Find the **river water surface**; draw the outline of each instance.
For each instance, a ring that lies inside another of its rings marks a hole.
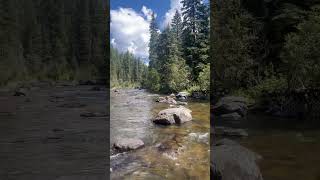
[[[152,123],[151,119],[160,111],[170,106],[168,104],[160,103],[156,103],[155,99],[158,95],[149,93],[143,90],[120,90],[118,93],[111,92],[111,107],[110,111],[111,139],[111,146],[117,138],[139,138],[144,141],[145,147],[136,151],[124,153],[118,153],[113,151],[112,147],[110,147],[111,153],[111,179],[199,179],[204,180],[209,179],[210,170],[209,167],[210,153],[209,138],[194,138],[198,136],[205,137],[209,135],[210,125],[209,110],[209,102],[188,102],[187,108],[192,110],[193,121],[184,124],[179,126],[175,125],[169,126],[159,126]],[[158,148],[160,144],[165,144],[168,148],[162,151]]]
[[[244,121],[241,127],[247,129],[249,136],[248,138],[238,139],[238,140],[242,145],[259,154],[264,158],[259,162],[259,166],[264,179],[265,180],[297,180],[301,179],[308,180],[320,180],[320,133],[319,128],[311,127],[307,120],[303,121],[299,121],[292,119],[279,118],[265,115],[258,113],[249,113],[248,119]]]

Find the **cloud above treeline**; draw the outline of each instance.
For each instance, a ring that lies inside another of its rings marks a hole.
[[[136,11],[130,8],[120,8],[116,10],[110,10],[111,20],[110,26],[111,36],[111,42],[112,46],[116,48],[122,52],[128,51],[139,57],[143,59],[148,59],[149,53],[149,48],[148,46],[150,38],[149,27],[152,16],[153,10],[145,6],[143,6],[139,12]],[[171,0],[170,9],[166,13],[164,19],[160,25],[162,28],[171,23],[171,19],[172,19],[176,11],[182,9],[181,0]]]

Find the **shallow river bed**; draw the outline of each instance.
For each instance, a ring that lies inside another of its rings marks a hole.
[[[149,93],[142,90],[121,90],[117,93],[111,91],[111,107],[110,111],[111,127],[111,146],[117,137],[140,138],[145,142],[145,147],[134,152],[122,153],[115,153],[110,146],[112,154],[110,158],[111,162],[111,178],[114,179],[201,179],[209,179],[210,170],[209,166],[210,152],[209,139],[203,140],[199,140],[191,135],[204,136],[210,131],[209,108],[209,102],[190,102],[186,107],[192,110],[193,121],[178,126],[174,125],[170,126],[159,126],[152,123],[151,119],[160,111],[169,107],[170,104],[156,103],[155,99],[158,95]],[[161,151],[157,148],[159,143],[163,143],[167,144],[168,150]]]

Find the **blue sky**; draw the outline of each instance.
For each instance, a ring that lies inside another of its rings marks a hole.
[[[152,13],[156,13],[157,20],[160,30],[164,28],[167,25],[171,23],[171,20],[177,10],[181,11],[180,10],[182,6],[181,1],[183,0],[110,0],[111,11],[110,9],[111,19],[110,28],[111,42],[112,46],[116,48],[122,52],[129,51],[136,56],[148,61],[148,57],[149,55],[148,50],[149,50],[148,46],[150,37],[149,28]]]
[[[115,10],[121,8],[119,7],[127,8],[131,8],[138,12],[139,11],[140,11],[143,6],[145,6],[153,10],[158,16],[157,20],[159,24],[164,20],[165,14],[170,8],[170,0],[158,0],[158,3],[154,3],[157,1],[153,0],[111,0],[110,5],[111,5],[111,9]]]

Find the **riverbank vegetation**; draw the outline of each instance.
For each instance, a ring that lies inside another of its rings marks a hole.
[[[147,65],[139,58],[134,56],[132,53],[128,52],[123,53],[119,52],[116,48],[111,47],[110,52],[110,74],[111,80],[110,78],[112,88],[116,87],[127,88],[131,88],[140,87],[142,83],[147,77],[146,78],[147,69]]]
[[[320,7],[318,2],[314,0],[304,2],[291,0],[279,1],[260,1],[250,2],[238,0],[232,0],[230,1],[215,1],[211,2],[211,15],[212,19],[211,24],[212,29],[211,34],[211,46],[212,50],[211,57],[212,69],[211,74],[213,95],[222,94],[218,91],[223,91],[223,94],[233,94],[245,96],[254,99],[259,99],[265,93],[270,93],[276,91],[296,90],[306,88],[319,87],[320,79],[320,40]]]
[[[101,78],[106,79],[107,69],[106,70],[109,45],[106,42],[108,30],[108,18],[106,14],[107,4],[105,0],[89,1],[91,0],[22,0],[0,0],[0,85],[5,85],[9,83],[17,81],[40,80],[60,81],[85,80],[97,79]]]

